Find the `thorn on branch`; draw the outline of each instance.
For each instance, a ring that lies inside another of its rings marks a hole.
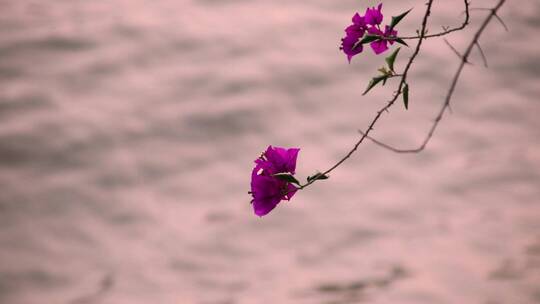
[[[499,22],[504,28],[507,31],[509,31],[509,29],[503,20],[497,13],[494,9],[495,8],[483,8],[477,7],[479,8],[470,8],[470,10],[475,10],[490,11],[490,12]],[[464,11],[462,14],[465,13]]]
[[[494,11],[493,10],[493,14],[496,19],[497,19],[507,32],[509,31],[509,30],[507,26],[501,17]]]
[[[475,45],[476,45],[480,53],[483,60],[484,65],[487,69],[488,67],[488,63],[484,53],[478,41],[475,41]]]
[[[447,39],[443,38],[444,41],[449,47],[458,57],[461,60],[467,64],[471,64],[467,59],[467,58],[457,51],[457,49],[452,45],[450,43]]]

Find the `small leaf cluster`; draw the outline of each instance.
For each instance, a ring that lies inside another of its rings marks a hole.
[[[387,62],[387,67],[381,67],[378,71],[382,74],[372,78],[363,94],[361,95],[366,95],[371,89],[381,82],[382,82],[382,85],[385,85],[387,80],[392,77],[396,76],[396,74],[394,68],[394,64],[398,54],[401,48],[397,48],[391,55],[385,58],[386,64]]]
[[[370,81],[367,87],[362,95],[365,95],[378,84],[382,82],[382,86],[384,86],[389,78],[399,76],[395,71],[395,62],[401,48],[398,48],[392,52],[390,56],[386,57],[385,60],[387,66],[384,66],[379,69],[380,75],[373,77]],[[406,109],[408,109],[409,93],[409,87],[408,83],[404,82],[403,89],[397,94],[402,94],[404,105]],[[411,8],[405,12],[397,16],[393,16],[390,26],[391,31],[411,10]],[[362,44],[371,42],[381,38],[379,36],[368,35],[358,42],[358,44]],[[401,38],[393,38],[392,41],[408,46]]]
[[[280,180],[297,185],[297,186],[301,187],[301,183],[291,174],[287,172],[283,173],[279,173],[272,175],[275,177]],[[307,182],[310,183],[313,181],[318,180],[324,180],[329,178],[329,176],[320,172],[319,172],[307,177]]]
[[[366,95],[370,90],[378,84],[382,82],[383,87],[385,85],[387,80],[392,77],[398,76],[395,71],[395,61],[399,53],[400,49],[401,48],[397,48],[391,55],[385,58],[385,60],[387,67],[384,66],[377,70],[381,73],[381,74],[372,78],[369,83],[366,89],[362,95]],[[403,99],[405,109],[408,109],[409,101],[409,86],[405,81],[401,92]]]

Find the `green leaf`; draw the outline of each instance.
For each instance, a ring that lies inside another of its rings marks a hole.
[[[359,42],[362,44],[363,44],[375,41],[376,40],[380,39],[380,37],[376,35],[367,35]]]
[[[400,50],[400,48],[397,48],[389,57],[385,58],[385,60],[388,65],[389,69],[392,71],[394,71],[394,63],[397,56]]]
[[[309,176],[307,177],[307,181],[310,182],[313,180],[324,180],[329,178],[330,177],[319,172],[313,175],[314,176]]]
[[[358,41],[354,44],[352,48],[353,50],[357,48],[360,44],[361,45],[372,42],[376,40],[382,39],[380,38],[382,37],[375,35],[366,35],[364,38],[359,41]]]
[[[387,79],[389,77],[386,75],[382,75],[384,76],[380,76],[372,78],[372,79],[368,85],[368,86],[362,95],[364,95],[368,93],[372,88],[380,82]]]
[[[299,185],[300,185],[300,183],[294,176],[289,173],[285,173],[287,172],[283,173],[279,173],[272,175],[275,177],[279,179],[287,182],[292,183]]]
[[[405,85],[403,89],[403,99],[405,108],[408,110],[409,94],[409,87],[407,83],[405,83]]]
[[[352,50],[355,50],[357,48],[361,45],[362,45],[361,41],[357,41],[357,43],[356,41],[352,48]]]
[[[408,45],[403,39],[399,38],[393,40],[398,43],[399,43],[408,47]]]
[[[409,9],[409,10],[397,16],[393,16],[391,21],[390,28],[393,29],[408,13],[413,9]]]

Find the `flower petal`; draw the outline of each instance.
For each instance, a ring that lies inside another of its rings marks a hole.
[[[382,3],[376,8],[378,9],[372,8],[367,8],[366,11],[364,19],[365,23],[371,25],[378,25],[382,22],[383,18],[382,11],[381,13],[382,7]]]
[[[272,197],[268,198],[259,200],[254,200],[252,204],[253,205],[254,213],[259,216],[263,216],[267,214],[271,211],[278,205],[280,201],[279,197]]]
[[[287,186],[287,192],[283,198],[282,199],[290,200],[294,195],[297,192],[298,188],[293,185],[289,183]]]
[[[347,35],[346,37],[342,39],[342,44],[341,48],[342,50],[347,56],[349,62],[351,61],[352,57],[362,52],[364,47],[360,44],[359,44],[355,46],[359,39],[357,36],[353,35]]]
[[[285,168],[286,166],[286,171],[292,174],[295,174],[296,164],[298,154],[300,150],[299,148],[288,148],[286,154],[287,152],[287,158]]]
[[[268,176],[258,175],[252,179],[251,186],[253,199],[252,204],[256,215],[262,216],[273,210],[282,199],[283,195],[282,189],[284,189],[286,183],[278,180],[272,176]]]
[[[386,24],[384,35],[386,37],[396,37],[398,33],[396,30],[392,29],[387,25]],[[388,40],[389,43],[392,44],[395,42],[392,40]]]
[[[375,54],[379,55],[378,54],[382,53],[388,49],[387,42],[386,40],[378,40],[371,43],[370,44],[371,47],[375,53]]]
[[[360,16],[358,13],[354,13],[356,14],[352,17],[352,20],[353,24],[360,25],[365,25],[365,22],[364,17]]]
[[[359,38],[363,36],[366,30],[366,27],[355,24],[352,24],[345,29],[347,36],[355,37]]]

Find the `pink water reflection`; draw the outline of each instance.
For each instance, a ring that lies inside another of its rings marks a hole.
[[[362,98],[364,85],[382,64],[381,58],[368,53],[349,65],[338,49],[339,39],[354,10],[363,10],[366,3],[314,1],[113,1],[12,1],[1,4],[0,31],[0,302],[14,304],[71,303],[432,303],[538,303],[540,299],[540,148],[538,35],[540,6],[532,1],[510,1],[500,13],[510,28],[509,34],[494,22],[481,40],[491,68],[483,69],[478,53],[460,81],[452,108],[426,151],[419,155],[396,155],[368,143],[327,181],[304,191],[262,219],[253,216],[247,193],[252,161],[267,145],[302,147],[297,169],[301,178],[328,167],[346,153],[377,110],[392,93],[392,82]],[[406,112],[399,104],[375,127],[375,137],[406,148],[420,142],[438,109],[458,61],[443,41],[429,41],[412,72],[410,109]],[[424,6],[422,1],[385,1],[385,10],[389,15],[414,7],[409,19],[403,22],[400,33],[413,33]],[[436,1],[432,29],[459,22],[462,1]],[[448,37],[457,48],[463,47],[485,12],[475,11],[470,30]],[[493,1],[477,1],[474,7],[489,7]],[[403,66],[407,51],[397,64]]]

